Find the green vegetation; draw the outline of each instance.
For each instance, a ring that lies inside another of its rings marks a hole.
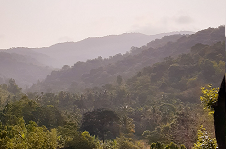
[[[195,143],[193,149],[216,149],[217,145],[216,139],[210,138],[210,136],[208,136],[208,133],[205,128],[204,129],[202,125],[201,125],[199,130],[198,131],[198,136],[197,143]]]
[[[208,87],[210,89],[207,89],[203,87],[201,88],[202,90],[202,94],[203,94],[200,98],[201,102],[203,103],[204,107],[212,111],[210,112],[213,112],[213,104],[217,102],[218,96],[218,94],[219,88],[212,88],[211,84],[210,86],[209,84]]]
[[[48,149],[53,149],[57,147],[57,133],[56,129],[51,129],[50,131],[43,126],[42,127],[38,127],[36,123],[32,121],[30,121],[27,125],[25,122],[22,117],[20,118],[16,125],[4,125],[0,124],[0,148],[3,149],[15,148],[22,149],[38,149],[42,148],[45,149],[50,148]]]
[[[172,142],[170,144],[166,144],[166,145],[160,142],[156,142],[158,143],[152,143],[150,149],[186,149],[186,147],[182,144],[183,145],[179,145],[179,146]]]
[[[157,41],[148,45],[142,52],[134,53],[137,49],[132,52],[135,55],[118,55],[111,59],[105,59],[99,58],[85,62],[79,62],[71,67],[66,65],[59,71],[54,71],[46,78],[45,82],[40,82],[32,87],[31,91],[38,88],[46,92],[27,92],[25,95],[13,79],[9,79],[5,84],[0,85],[0,99],[1,103],[0,116],[0,148],[4,149],[15,148],[23,148],[27,149],[40,148],[47,149],[51,148],[56,149],[64,148],[69,149],[148,149],[166,149],[207,148],[216,148],[217,144],[214,138],[213,115],[209,115],[207,109],[212,110],[212,106],[217,100],[217,96],[218,88],[212,88],[218,86],[221,78],[224,74],[225,50],[225,42],[223,41],[212,43],[212,40],[205,44],[200,43],[191,45],[193,39],[197,39],[201,33],[199,32],[192,36],[183,36],[174,43],[165,43],[165,41]],[[161,52],[178,53],[172,56],[166,56],[157,62],[143,57],[161,53]],[[190,52],[182,54],[178,51],[177,46],[183,49],[191,48]],[[214,29],[208,29],[202,32],[210,33],[217,31]],[[160,49],[150,50],[152,44]],[[168,52],[163,44],[164,43],[169,47]],[[100,67],[106,61],[109,63]],[[127,65],[131,70],[127,70]],[[136,75],[131,75],[136,71]],[[126,72],[121,75],[120,72]],[[207,84],[213,84],[209,87]],[[111,64],[110,61],[116,62]]]

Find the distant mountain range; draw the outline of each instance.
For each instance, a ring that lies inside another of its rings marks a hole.
[[[183,53],[188,53],[193,46],[200,43],[206,45],[212,45],[215,43],[224,41],[225,37],[225,26],[221,26],[217,28],[210,28],[199,31],[194,34],[190,35],[172,35],[158,40],[154,40],[146,44],[139,48],[133,47],[131,51],[125,54],[118,54],[105,59],[101,57],[91,60],[84,62],[78,62],[71,66],[65,66],[60,70],[52,72],[44,81],[34,85],[30,89],[30,91],[38,91],[57,92],[61,90],[71,91],[80,90],[88,87],[92,87],[104,85],[108,83],[114,83],[118,75],[121,75],[123,78],[125,80],[131,77],[143,68],[147,66],[151,66],[155,63],[163,61],[163,59],[170,56],[175,57]]]
[[[70,42],[60,43],[53,45],[49,47],[37,48],[28,48],[22,47],[7,49],[3,51],[10,53],[16,53],[22,55],[31,57],[35,59],[44,65],[56,68],[61,68],[65,65],[70,65],[70,66],[79,61],[85,61],[89,59],[93,59],[99,56],[103,58],[107,58],[116,54],[121,53],[123,54],[131,50],[131,47],[139,47],[144,45],[153,40],[163,38],[161,37],[177,34],[191,34],[194,32],[186,31],[182,31],[176,32],[165,33],[154,35],[147,35],[139,33],[126,33],[119,35],[112,35],[101,37],[92,37],[76,42]]]

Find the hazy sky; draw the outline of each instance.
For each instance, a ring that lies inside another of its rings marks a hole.
[[[121,34],[127,32],[138,32],[150,35],[165,32],[185,30],[190,31],[196,31],[210,27],[217,27],[220,25],[224,25],[226,21],[226,13],[225,9],[226,5],[226,0],[0,0],[0,49],[14,47],[39,47],[48,46],[60,42],[81,40],[88,37],[104,36],[114,34]]]

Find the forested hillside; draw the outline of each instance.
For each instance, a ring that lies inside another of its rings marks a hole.
[[[177,147],[182,149],[200,146],[199,139],[208,135],[207,144],[217,147],[214,138],[213,116],[208,113],[200,103],[199,97],[205,95],[206,92],[201,93],[201,87],[211,83],[216,88],[224,74],[225,60],[225,42],[223,41],[211,45],[199,44],[192,46],[189,53],[185,54],[181,54],[176,57],[167,57],[162,61],[146,67],[141,70],[127,80],[125,80],[119,74],[115,79],[116,83],[110,84],[106,84],[101,87],[88,88],[83,92],[78,93],[61,91],[57,93],[45,92],[47,93],[29,92],[25,96],[21,90],[15,83],[15,81],[11,79],[8,85],[4,84],[0,86],[1,101],[2,105],[0,134],[1,140],[1,148],[12,148],[29,146],[33,148],[38,145],[41,148],[75,148],[88,149],[97,148],[101,149],[105,148],[126,149],[132,148],[139,149],[154,147],[170,148]]]
[[[224,26],[217,28],[210,28],[198,32],[193,35],[175,35],[152,41],[144,46],[139,48],[133,47],[131,51],[125,54],[118,54],[107,59],[101,57],[83,62],[78,62],[71,67],[66,64],[60,71],[53,71],[47,77],[44,82],[40,82],[27,89],[25,94],[14,79],[1,79],[0,92],[0,148],[5,149],[13,148],[74,149],[165,149],[182,149],[191,148],[198,149],[210,147],[216,149],[217,145],[214,133],[213,109],[210,107],[217,101],[217,96],[218,88],[225,72],[225,45]],[[3,58],[0,60],[9,65],[9,69],[1,69],[5,72],[18,70],[26,66],[31,65],[31,73],[35,72],[34,68],[43,68],[39,62],[17,54],[2,52]]]
[[[129,50],[132,45],[140,45],[148,42],[154,39],[159,38],[165,35],[172,34],[172,35],[164,38],[163,42],[174,41],[183,35],[178,34],[174,36],[174,34],[179,33],[191,33],[189,32],[174,32],[152,36],[148,36],[140,34],[126,34],[122,35],[97,38],[91,38],[75,43],[63,43],[52,46],[43,50],[40,48],[26,48],[24,47],[12,48],[5,50],[0,50],[0,70],[1,68],[0,77],[0,83],[6,83],[8,79],[12,78],[16,80],[17,84],[24,89],[25,89],[38,82],[38,80],[41,81],[47,77],[54,68],[50,66],[56,66],[59,61],[62,65],[65,64],[68,59],[60,56],[66,55],[67,57],[71,56],[74,58],[71,60],[75,64],[77,61],[76,56],[80,55],[87,56],[87,54],[83,54],[84,50],[79,45],[87,49],[96,51],[90,53],[99,53],[95,50],[105,50],[109,47],[116,49],[122,52]],[[86,63],[86,66],[81,66],[86,69],[82,69],[78,78],[80,79],[82,74],[86,74],[92,69],[97,68],[101,66],[105,66],[111,63],[115,63],[116,61],[121,60],[126,56],[119,54],[103,61],[99,62],[95,60]],[[57,51],[65,53],[63,54],[59,54],[57,58],[53,55],[57,53]],[[160,42],[154,42],[160,46],[163,44]],[[117,44],[118,48],[111,45]],[[113,49],[113,53],[117,53]],[[136,54],[135,50],[133,53]],[[130,43],[134,43],[130,45]],[[67,68],[66,66],[63,68]],[[125,51],[121,50],[124,49]],[[74,53],[75,55],[71,54]],[[89,47],[86,46],[89,45]]]
[[[162,39],[156,40],[149,43],[147,45],[140,48],[133,48],[130,52],[123,55],[119,54],[104,60],[101,56],[95,59],[84,62],[78,62],[72,66],[64,66],[61,70],[57,71],[53,71],[50,75],[46,77],[45,81],[41,82],[37,84],[33,85],[30,91],[48,91],[55,92],[63,90],[66,91],[70,91],[81,90],[88,87],[100,86],[109,83],[114,83],[118,75],[122,76],[124,80],[126,80],[134,75],[144,67],[152,65],[158,62],[163,61],[165,57],[175,57],[183,53],[188,53],[192,47],[199,43],[206,45],[211,45],[220,41],[224,41],[225,36],[224,33],[224,27],[220,26],[219,28],[209,28],[198,32],[192,35],[187,36],[183,36],[178,39],[177,37],[173,36],[166,37]]]
[[[35,61],[39,63],[39,65],[44,66],[53,67],[54,63],[57,63],[57,59],[51,58],[52,57],[45,55],[47,54],[41,54],[43,53],[36,52],[34,48],[18,47],[14,48],[11,48],[6,50],[2,50],[0,51],[12,54],[17,54],[23,56],[27,58],[33,59],[33,61]]]
[[[0,52],[0,82],[1,84],[6,83],[7,83],[10,78],[12,78],[16,80],[18,85],[23,88],[30,87],[32,84],[37,83],[38,80],[43,80],[53,69],[49,67],[45,66],[32,57],[26,56],[21,55],[13,53]]]
[[[101,67],[109,67],[110,65],[123,60],[129,56],[136,55],[140,53],[145,49],[147,49],[147,47],[157,46],[158,45],[160,47],[169,42],[174,42],[176,41],[184,35],[177,34],[177,35],[164,36],[162,39],[156,40],[151,42],[147,44],[149,46],[143,46],[141,49],[136,47],[132,47],[132,50],[123,55],[120,53],[116,55],[104,59],[100,56],[97,58],[92,60],[88,60],[85,62],[78,62],[71,67],[67,65],[64,65],[60,71],[54,71],[50,74],[52,75],[46,77],[51,79],[47,79],[47,82],[51,82],[56,81],[54,84],[58,84],[60,79],[61,85],[59,86],[52,87],[51,88],[52,83],[48,83],[47,88],[42,85],[43,87],[49,91],[50,91],[50,87],[51,91],[56,90],[64,90],[70,86],[67,85],[71,83],[71,79],[73,80],[71,85],[74,86],[78,86],[78,82],[80,83],[79,86],[80,86],[79,90],[84,87],[84,84],[87,88],[90,85],[82,83],[81,82],[81,78],[83,74],[87,74],[92,70],[98,69]],[[36,90],[37,92],[40,85],[40,84],[38,84],[33,86],[31,90]],[[57,74],[61,74],[60,76]],[[42,83],[45,84],[47,83]]]
[[[143,1],[135,0],[28,0],[21,1],[15,0],[0,0],[0,141],[0,149],[226,149],[226,119],[225,94],[226,59],[225,4],[225,0],[199,0],[184,1],[180,0],[165,0],[161,1],[147,0]]]

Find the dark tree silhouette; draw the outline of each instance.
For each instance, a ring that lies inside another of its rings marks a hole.
[[[225,87],[225,75],[222,82],[220,89],[218,93],[218,100],[213,106],[215,112],[214,113],[214,119],[215,133],[219,149],[225,149],[226,147],[226,143],[225,145],[226,139],[225,140],[226,136],[225,134],[226,128],[226,117],[225,100],[225,96],[226,92]]]

